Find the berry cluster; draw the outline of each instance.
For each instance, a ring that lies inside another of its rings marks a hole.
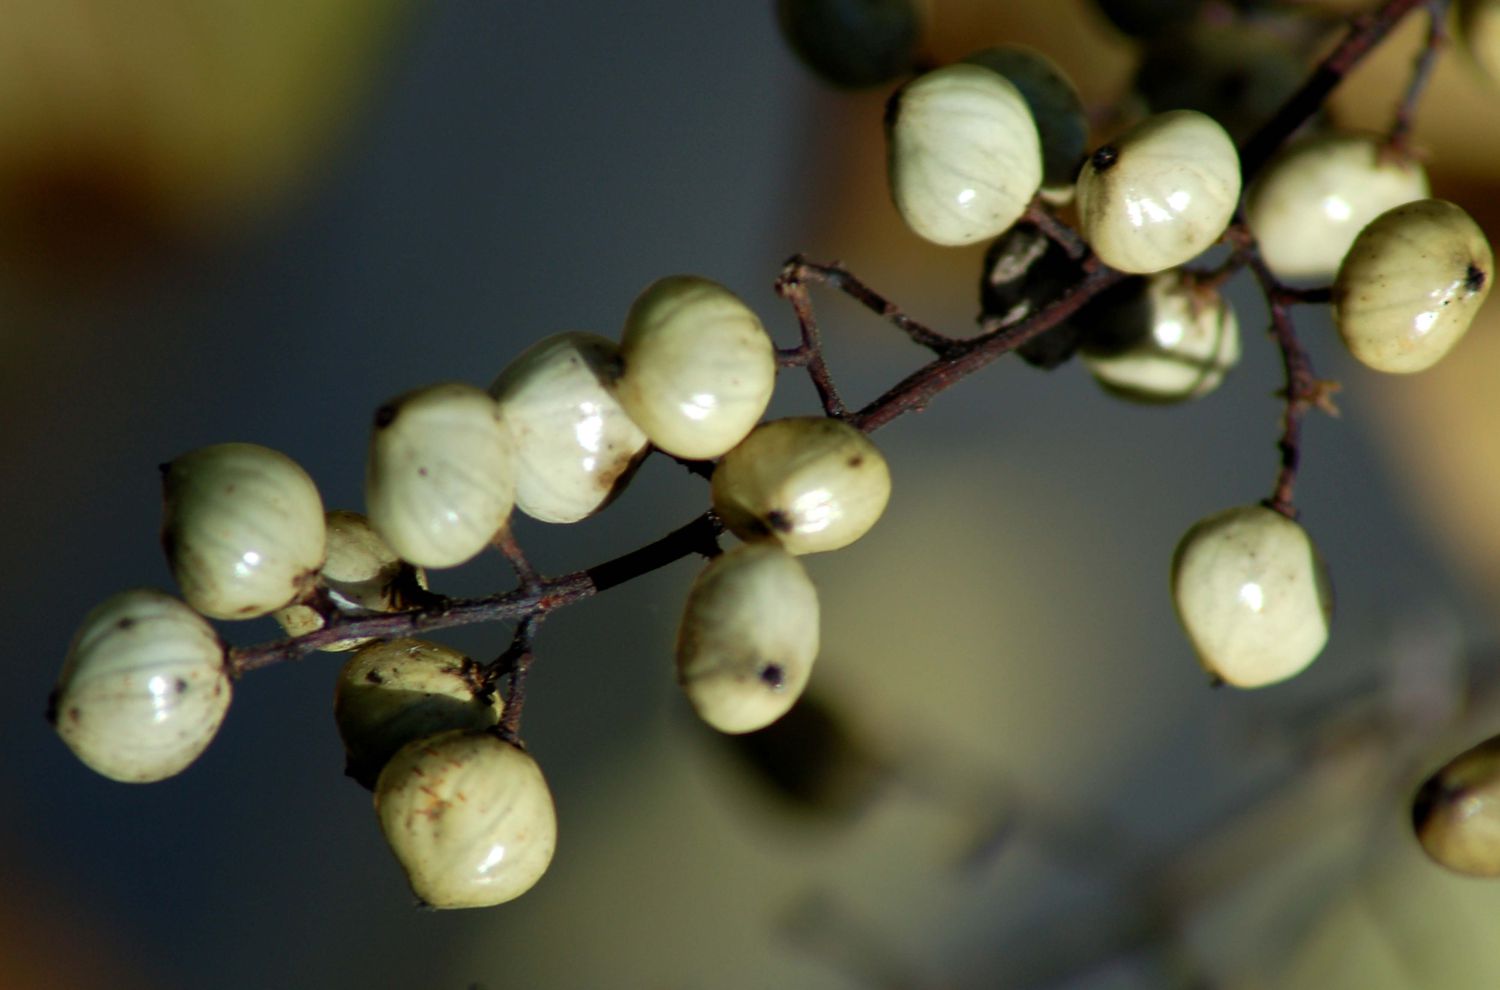
[[[433,600],[426,571],[462,565],[493,544],[510,553],[525,582],[534,579],[507,533],[513,506],[543,522],[576,522],[608,506],[652,448],[692,462],[721,459],[711,478],[713,511],[744,544],[715,557],[690,591],[676,648],[679,679],[694,708],[712,726],[735,734],[761,729],[788,711],[806,686],[819,646],[818,595],[796,555],[846,547],[875,525],[890,495],[890,473],[878,449],[859,430],[834,419],[807,417],[759,423],[772,395],[778,354],[757,316],[726,288],[705,279],[683,275],[654,282],[631,306],[620,343],[586,333],[563,333],[532,346],[501,373],[488,392],[462,383],[441,383],[401,395],[376,411],[367,465],[366,514],[327,511],[306,471],[278,451],[241,442],[193,450],[164,467],[163,547],[183,598],[146,588],[119,593],[89,615],[74,641],[52,700],[52,718],[62,739],[92,768],[118,781],[153,782],[181,772],[205,750],[227,712],[235,668],[208,618],[231,620],[273,615],[290,635],[306,637],[349,618],[415,609]],[[497,687],[504,664],[484,665],[425,639],[350,636],[318,643],[324,651],[355,651],[340,673],[333,706],[351,777],[372,791],[381,828],[419,898],[433,907],[484,906],[515,898],[537,882],[551,859],[557,829],[551,796],[538,766],[520,744]]]
[[[518,736],[534,624],[556,607],[695,550],[712,559],[690,589],[676,639],[677,678],[696,713],[723,733],[753,733],[786,714],[806,687],[820,642],[818,595],[798,556],[846,547],[875,525],[890,498],[891,472],[867,434],[1011,350],[1045,368],[1078,356],[1109,393],[1159,405],[1207,396],[1239,359],[1239,320],[1220,290],[1231,274],[1248,269],[1264,291],[1287,373],[1280,473],[1270,499],[1218,512],[1189,527],[1171,560],[1171,594],[1191,645],[1214,680],[1249,689],[1291,678],[1318,657],[1328,637],[1332,598],[1324,565],[1292,506],[1301,416],[1328,400],[1291,325],[1291,306],[1328,302],[1351,355],[1377,371],[1404,373],[1426,369],[1455,347],[1491,289],[1494,261],[1483,232],[1459,206],[1433,198],[1399,128],[1384,138],[1326,129],[1285,144],[1311,112],[1291,108],[1239,148],[1214,116],[1189,108],[1146,114],[1089,151],[1090,129],[1074,86],[1051,61],[1026,49],[999,46],[914,76],[891,96],[885,120],[891,200],[913,233],[942,246],[994,241],[984,262],[980,335],[954,338],[919,325],[843,269],[793,260],[777,285],[801,323],[801,346],[778,351],[756,314],[722,285],[690,275],[652,283],[630,307],[619,343],[590,333],[560,333],[524,351],[488,388],[440,383],[395,397],[376,411],[365,480],[366,514],[325,510],[312,479],[284,454],[248,443],[193,450],[164,467],[163,544],[182,598],[143,588],[118,594],[91,612],[73,641],[49,709],[60,737],[93,769],[118,781],[156,781],[182,771],[207,747],[228,710],[233,680],[258,665],[313,650],[353,651],[338,680],[334,709],[352,777],[371,791],[381,828],[419,898],[436,908],[493,905],[525,893],[551,862],[558,827],[547,783]],[[537,576],[508,532],[513,509],[551,524],[579,521],[607,507],[654,449],[710,478],[710,512],[622,564],[624,576]],[[921,24],[913,4],[780,0],[787,40],[814,69],[843,86],[883,84],[914,71]],[[841,290],[894,323],[935,358],[863,409],[846,410],[826,369],[806,287],[812,281]],[[493,546],[515,565],[520,587],[499,609],[458,604],[428,589],[428,571],[459,566]],[[512,649],[484,665],[412,632],[495,617],[518,621]],[[1461,870],[1476,859],[1469,839],[1434,838],[1463,825],[1433,812],[1449,791],[1432,784],[1419,799],[1419,827],[1433,855]],[[823,414],[763,422],[779,367],[804,367],[823,401]],[[292,638],[266,652],[228,651],[209,622],[271,615]],[[1468,3],[1465,16],[1482,62],[1495,49],[1496,3]],[[1339,56],[1358,60],[1398,19],[1395,12],[1356,24]],[[1215,268],[1186,267],[1217,244],[1229,250]],[[725,529],[743,542],[722,553],[716,539]],[[1308,289],[1287,280],[1333,280]]]

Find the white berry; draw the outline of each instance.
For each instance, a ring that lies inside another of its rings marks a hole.
[[[487,392],[466,384],[448,383],[428,387],[400,396],[377,411],[367,467],[365,490],[370,523],[401,558],[423,567],[440,568],[460,565],[482,551],[508,520],[514,502],[516,478],[515,444],[499,406]]]
[[[318,578],[327,589],[332,603],[342,610],[394,611],[404,605],[398,595],[398,582],[407,566],[380,537],[363,514],[347,510],[331,510],[326,515],[326,559]],[[303,636],[325,626],[324,617],[309,604],[294,603],[275,612],[274,617],[288,635]],[[355,637],[324,645],[321,649],[328,652],[348,651],[370,641],[368,637]],[[420,568],[412,568],[411,580],[419,587],[427,588],[425,572]]]
[[[732,532],[744,540],[774,539],[794,554],[830,551],[849,545],[865,534],[882,515],[890,496],[891,478],[884,456],[864,434],[840,421],[821,417],[798,417],[769,422],[758,427],[739,445],[724,456],[711,478],[712,505]]]
[[[1459,34],[1471,58],[1488,77],[1490,82],[1500,84],[1500,0],[1459,0],[1457,7]]]
[[[887,112],[888,174],[893,201],[902,218],[916,234],[938,245],[960,246],[995,237],[1016,222],[1042,183],[1041,141],[1026,101],[1016,86],[995,71],[976,65],[959,63],[928,72],[894,94]]]
[[[351,657],[340,672],[335,691],[334,715],[346,754],[346,773],[367,788],[373,789],[380,772],[396,751],[407,743],[451,729],[486,729],[498,723],[504,705],[495,694],[487,700],[477,697],[479,665],[461,653],[442,644],[416,639],[398,639],[366,645]]]
[[[1089,157],[1076,184],[1082,236],[1106,264],[1129,273],[1149,274],[1184,264],[1215,243],[1225,230],[1239,201],[1241,177],[1237,151],[1224,129],[1209,116],[1188,109],[1152,115]]]
[[[610,388],[620,365],[618,345],[595,334],[574,332],[552,336],[532,346],[503,371],[489,390],[501,405],[517,442],[517,507],[535,519],[557,523],[574,523],[602,509],[623,489],[647,452],[648,438],[621,407]]]
[[[758,317],[736,296],[718,283],[694,276],[672,276],[653,283],[636,299],[628,313],[621,344],[622,372],[616,387],[617,400],[653,444],[670,454],[689,459],[712,459],[738,443],[761,418],[773,392],[776,370],[775,350]]]
[[[164,506],[162,540],[173,574],[188,604],[204,614],[220,619],[246,619],[270,613],[300,596],[312,585],[325,553],[325,514],[316,486],[300,466],[281,452],[250,443],[227,443],[197,449],[174,460],[163,468]]]
[[[1422,848],[1436,862],[1461,874],[1480,877],[1500,877],[1500,737],[1492,737],[1455,757],[1428,778],[1413,798],[1412,823]]]
[[[1216,388],[1240,357],[1239,327],[1233,309],[1218,290],[1199,286],[1191,277],[1174,270],[1146,277],[1126,303],[1091,316],[1110,327],[1089,333],[1081,355],[1096,380],[1111,393],[1140,402],[1167,403],[1201,397]]]
[[[1173,559],[1171,583],[1177,614],[1205,669],[1225,682],[1245,689],[1268,685],[1298,674],[1318,656],[1327,641],[1333,599],[1323,563],[1303,527],[1279,513],[1259,505],[1231,508],[1198,522],[1181,539]]]
[[[1483,232],[1464,210],[1446,201],[1428,199],[1406,204],[1382,214],[1360,232],[1339,270],[1333,293],[1335,321],[1347,347],[1358,360],[1377,371],[1406,374],[1426,369],[1446,355],[1465,333],[1490,290],[1494,274],[1493,255]]]
[[[700,718],[724,733],[744,733],[764,728],[786,713],[804,690],[819,649],[819,606],[816,591],[800,562],[774,543],[749,543],[720,555],[701,573],[691,589],[678,632],[676,654],[679,681]]]
[[[1415,160],[1394,156],[1374,137],[1330,132],[1297,143],[1278,155],[1249,189],[1246,198],[1246,219],[1271,270],[1282,278],[1325,278],[1333,276],[1360,230],[1387,209],[1428,196],[1426,171]]]
[[[433,908],[490,907],[516,898],[534,886],[550,863],[556,845],[556,816],[550,791],[536,762],[527,754],[489,732],[454,730],[407,744],[393,756],[379,776],[374,801],[382,831],[417,897]]]
[[[49,716],[62,739],[85,764],[106,777],[123,782],[152,782],[179,774],[203,752],[220,726],[232,698],[222,642],[206,620],[182,601],[154,589],[137,589],[116,594],[90,612],[72,642],[52,700]]]

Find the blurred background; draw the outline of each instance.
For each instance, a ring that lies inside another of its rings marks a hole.
[[[725,282],[750,302],[784,345],[796,326],[769,286],[790,253],[840,260],[921,319],[956,334],[973,326],[981,249],[936,249],[903,230],[885,192],[880,92],[827,90],[788,54],[769,4],[427,4],[416,0],[0,1],[0,456],[5,466],[7,609],[19,678],[2,698],[0,986],[137,988],[390,987],[1478,987],[1500,985],[1499,886],[1451,877],[1425,861],[1406,828],[1408,796],[1433,766],[1500,729],[1494,608],[1500,597],[1499,311],[1493,303],[1449,361],[1413,380],[1377,377],[1346,357],[1321,313],[1298,313],[1320,373],[1343,381],[1342,418],[1309,420],[1299,505],[1338,587],[1334,635],[1324,656],[1298,680],[1254,693],[1210,689],[1173,617],[1166,572],[1178,535],[1202,515],[1267,495],[1275,474],[1279,364],[1254,297],[1238,295],[1246,356],[1219,391],[1186,408],[1129,407],[1103,394],[1077,365],[1046,374],[1008,359],[877,435],[895,474],[891,511],[859,545],[807,561],[823,597],[825,645],[791,753],[734,748],[694,722],[673,681],[670,642],[694,562],[683,562],[553,617],[543,628],[524,729],[559,805],[560,850],[545,880],[521,901],[487,911],[420,912],[381,840],[367,794],[345,778],[330,709],[336,654],[261,672],[242,681],[221,736],[186,774],[155,786],[121,786],[91,774],[53,736],[41,714],[74,627],[93,604],[130,585],[171,586],[158,546],[158,463],[208,442],[250,440],[286,451],[310,470],[330,507],[359,507],[369,415],[384,398],[434,380],[488,381],[528,343],[563,329],[615,334],[634,295],[655,277],[687,270]],[[931,0],[928,50],[941,61],[1005,40],[1041,48],[1068,71],[1099,118],[1130,89],[1142,50],[1083,0],[1006,4]],[[1500,232],[1496,94],[1457,52],[1443,63],[1419,119],[1434,189]],[[520,542],[549,573],[591,564],[655,538],[703,510],[707,486],[658,458],[607,513],[571,528],[519,522]],[[858,404],[921,363],[923,354],[846,300],[818,295],[836,374]],[[1414,23],[1338,95],[1337,120],[1382,129],[1422,28]],[[1245,65],[1251,35],[1210,31],[1201,55],[1231,98],[1262,98],[1300,67]],[[481,594],[511,580],[501,561],[432,576],[443,592]],[[490,627],[448,637],[480,659],[500,652],[510,633]],[[813,411],[812,389],[786,375],[772,413]],[[276,635],[260,620],[224,630],[240,644]]]

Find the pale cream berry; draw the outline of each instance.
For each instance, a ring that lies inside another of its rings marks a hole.
[[[620,406],[611,388],[620,366],[619,347],[601,335],[573,332],[554,335],[532,346],[506,368],[489,389],[500,404],[517,442],[517,508],[534,518],[553,523],[574,523],[602,509],[625,487],[647,452],[648,438]]]
[[[1081,355],[1093,376],[1106,390],[1121,397],[1147,403],[1171,403],[1200,397],[1215,389],[1240,358],[1239,327],[1232,307],[1217,289],[1205,287],[1177,270],[1146,277],[1129,302],[1089,317],[1110,327],[1091,328]]]
[[[318,578],[327,589],[331,602],[342,611],[362,610],[388,612],[405,607],[400,594],[400,586],[408,566],[384,542],[363,514],[347,510],[331,510],[326,514],[327,544],[326,559]],[[288,635],[303,636],[325,626],[324,617],[311,605],[294,603],[275,612],[274,617]],[[336,641],[320,648],[327,652],[348,651],[370,641],[367,636]],[[425,572],[413,566],[409,578],[418,588],[427,588]]]
[[[1104,263],[1125,272],[1148,274],[1182,265],[1215,243],[1227,227],[1239,199],[1241,176],[1237,151],[1224,129],[1209,116],[1187,109],[1152,115],[1088,157],[1077,182],[1077,199],[1082,235]]]
[[[1429,196],[1427,173],[1416,160],[1396,155],[1374,137],[1342,133],[1326,133],[1296,143],[1279,154],[1247,191],[1245,217],[1269,267],[1281,278],[1328,278],[1335,273],[1360,230],[1387,209]]]
[[[997,72],[977,65],[958,63],[929,72],[903,87],[893,96],[886,112],[888,177],[894,204],[906,224],[918,235],[938,245],[961,246],[997,236],[1017,221],[1043,181],[1040,139],[1025,98],[1011,82]]]
[[[47,713],[62,739],[83,762],[102,775],[121,782],[153,782],[181,772],[201,754],[217,732],[232,698],[223,645],[208,621],[180,600],[154,589],[136,589],[116,594],[91,611],[74,637]]]
[[[672,276],[653,283],[635,300],[627,316],[621,346],[622,372],[616,384],[616,397],[629,416],[657,447],[676,456],[691,459],[714,459],[739,442],[759,420],[769,402],[774,386],[776,368],[775,349],[756,314],[724,286],[696,276]]]
[[[1279,513],[1258,505],[1228,509],[1198,522],[1184,535],[1173,558],[1171,581],[1176,611],[1204,668],[1218,679],[1238,687],[1251,688],[1279,682],[1304,670],[1326,645],[1333,601],[1323,562],[1302,526]]]
[[[226,443],[193,450],[163,467],[164,513],[161,537],[171,569],[187,603],[204,614],[220,619],[247,619],[270,613],[306,593],[325,558],[325,514],[316,486],[301,467],[281,452],[250,443]]]
[[[441,568],[460,565],[478,554],[507,523],[515,498],[516,460],[514,439],[498,404],[487,392],[464,383],[444,383],[404,394],[376,411],[365,485],[368,516],[374,528],[400,557],[422,567]]]
[[[1076,175],[1083,158],[1088,138],[1088,124],[1079,95],[1065,73],[1045,55],[1021,45],[1002,45],[981,50],[966,57],[963,61],[988,68],[999,73],[1014,85],[1025,101],[1038,134],[1042,166],[1041,192],[1050,201],[1064,203],[1072,199]]]
[[[406,638],[368,644],[352,656],[342,669],[335,688],[334,715],[346,754],[346,773],[367,788],[373,789],[380,772],[396,751],[408,743],[451,729],[487,729],[498,723],[504,704],[492,691],[487,699],[476,696],[481,671],[474,661],[450,647],[428,641]]]
[[[1459,34],[1471,58],[1489,78],[1491,82],[1500,83],[1500,0],[1459,0],[1457,7]]]
[[[677,635],[676,659],[679,682],[698,715],[714,728],[727,733],[744,733],[764,728],[788,712],[805,688],[819,649],[819,606],[816,590],[798,559],[774,543],[746,543],[719,556],[699,575],[690,592]]]
[[[1492,737],[1455,757],[1429,777],[1414,796],[1412,807],[1412,824],[1422,848],[1436,862],[1458,873],[1479,877],[1500,877],[1500,737]]]
[[[1494,274],[1493,255],[1483,232],[1467,213],[1452,203],[1428,198],[1388,210],[1360,232],[1339,270],[1333,293],[1335,323],[1353,357],[1374,370],[1393,373],[1414,373],[1432,366],[1458,344],[1489,292]]]
[[[407,744],[393,756],[380,775],[373,800],[382,831],[417,897],[433,908],[490,907],[517,898],[537,884],[550,862],[556,845],[556,818],[551,793],[536,762],[522,750],[486,731],[453,730]]]
[[[757,427],[743,442],[723,457],[711,478],[711,496],[714,509],[733,533],[744,540],[774,539],[794,555],[835,550],[857,541],[880,519],[889,499],[892,481],[884,456],[864,434],[841,421],[820,417],[801,417],[772,421]]]

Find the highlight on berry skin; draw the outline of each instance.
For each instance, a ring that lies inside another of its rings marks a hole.
[[[1176,110],[1150,116],[1092,154],[1085,162],[1077,182],[1077,203],[1082,235],[1104,263],[1131,274],[1151,274],[1186,263],[1215,243],[1225,231],[1237,205],[1242,184],[1238,152],[1225,130],[1209,116],[1192,110]]]
[[[1240,358],[1239,326],[1233,308],[1217,288],[1205,286],[1178,269],[1122,282],[1117,291],[1105,292],[1073,320],[1083,328],[1082,359],[1095,379],[1110,394],[1141,403],[1173,403],[1199,398],[1215,390]]]
[[[927,73],[897,91],[888,103],[886,120],[888,176],[893,203],[906,225],[919,236],[941,246],[962,246],[995,237],[1017,222],[1042,183],[1042,151],[1037,128],[1023,94],[1003,74],[980,65],[957,63]]]
[[[816,590],[798,559],[774,543],[746,543],[720,555],[699,575],[690,591],[677,634],[676,659],[679,683],[701,719],[722,732],[736,734],[759,730],[780,718],[793,706],[807,685],[820,645],[819,604]]]
[[[418,899],[437,909],[488,907],[510,901],[527,892],[541,879],[551,861],[557,842],[557,822],[551,792],[533,757],[489,731],[452,730],[406,744],[391,759],[378,778],[373,802],[382,831]]]
[[[711,479],[711,502],[729,530],[746,541],[773,539],[794,554],[825,552],[851,545],[872,528],[884,512],[891,493],[891,475],[885,458],[865,434],[841,421],[822,417],[795,417],[764,423],[721,459]]]
[[[533,345],[507,366],[490,388],[513,432],[517,448],[516,507],[534,519],[556,523],[575,523],[603,509],[624,489],[647,453],[649,440],[616,400],[613,389],[620,362],[620,348],[613,342],[596,334],[574,332],[552,335]]]
[[[1172,560],[1171,585],[1176,612],[1205,670],[1218,680],[1242,688],[1260,687],[1283,681],[1301,672],[1320,654],[1327,642],[1333,606],[1332,592],[1322,560],[1304,529],[1296,522],[1264,506],[1252,505],[1223,510],[1198,522],[1182,537]]]
[[[615,384],[615,395],[621,407],[655,446],[677,457],[702,460],[716,458],[743,439],[764,413],[774,389],[776,370],[775,348],[755,312],[723,285],[697,276],[681,275],[661,279],[648,286],[630,306],[619,350],[623,368]]]
[[[1379,216],[1360,232],[1339,269],[1333,292],[1334,320],[1351,355],[1371,369],[1389,373],[1416,373],[1432,366],[1458,345],[1489,293],[1494,280],[1494,257],[1483,231],[1463,209],[1445,200],[1425,199],[1398,206]]]
[[[89,613],[73,639],[49,705],[48,718],[64,742],[86,765],[106,777],[128,783],[154,782],[176,775],[193,763],[212,741],[228,709],[232,694],[222,642],[204,617],[177,598],[155,589],[132,589],[112,596]]]
[[[375,417],[366,471],[365,494],[370,524],[400,557],[421,567],[443,568],[461,565],[482,551],[507,522],[514,504],[516,484],[516,453],[512,433],[492,395],[464,383],[444,383],[409,392],[380,407]]]
[[[164,465],[162,543],[172,572],[187,603],[207,616],[222,619],[251,619],[271,612],[301,597],[312,585],[325,557],[325,515],[317,488],[297,462],[277,451],[250,443],[226,443],[196,449]]]

